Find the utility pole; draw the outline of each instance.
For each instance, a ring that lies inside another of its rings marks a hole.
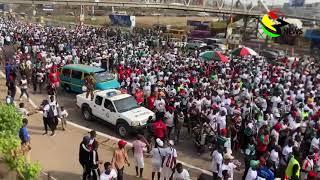
[[[232,0],[230,12],[230,23],[227,24],[226,27],[227,25],[226,30],[226,45],[228,50],[229,46],[229,37],[232,33],[232,29],[231,28],[231,33],[228,32],[230,32],[229,27],[233,22],[233,17],[232,19],[233,11],[233,4],[234,0]]]

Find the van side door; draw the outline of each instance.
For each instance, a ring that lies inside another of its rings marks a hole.
[[[82,82],[81,84],[82,80],[83,72],[81,71],[76,70],[72,70],[71,75],[71,90],[77,92],[82,92]]]
[[[66,85],[70,87],[71,75],[71,70],[66,68],[62,68],[60,76],[61,84],[62,87],[65,87]]]

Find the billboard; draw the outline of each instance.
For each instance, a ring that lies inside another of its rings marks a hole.
[[[130,27],[134,27],[135,25],[135,16],[123,15],[109,15],[109,16],[111,23],[112,26],[117,26]]]

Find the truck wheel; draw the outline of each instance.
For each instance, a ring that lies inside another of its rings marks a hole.
[[[116,130],[117,128],[117,133],[123,138],[127,137],[129,133],[129,125],[126,123],[119,123],[118,125],[117,123]]]
[[[83,107],[82,110],[82,114],[85,120],[89,121],[92,120],[92,113],[90,109],[91,108],[85,107]]]

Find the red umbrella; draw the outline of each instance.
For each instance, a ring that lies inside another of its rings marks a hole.
[[[228,57],[227,57],[220,52],[218,51],[206,51],[201,53],[200,52],[200,57],[206,61],[215,60],[220,61],[224,63],[227,63],[229,61]]]
[[[218,56],[221,62],[226,63],[230,62],[229,61],[228,57],[227,57],[220,52],[216,52],[216,54],[215,52],[216,56]]]
[[[246,57],[244,56],[254,55],[258,55],[255,51],[250,48],[246,47],[240,47],[242,48],[237,48],[230,53],[237,56]]]

